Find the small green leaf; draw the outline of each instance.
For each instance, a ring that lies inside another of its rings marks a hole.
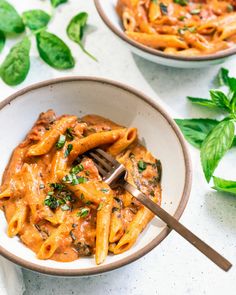
[[[161,13],[164,15],[168,15],[168,6],[161,2],[159,5],[160,7]]]
[[[230,108],[230,103],[227,97],[222,91],[218,90],[210,90],[210,95],[212,100],[217,106],[226,110],[229,110]]]
[[[234,194],[236,195],[236,181],[221,179],[223,178],[213,177],[214,183],[213,189],[217,190],[218,191],[225,192],[229,193]]]
[[[147,165],[143,160],[139,160],[137,165],[138,167],[138,169],[140,173],[144,171],[145,170],[146,170]]]
[[[25,28],[21,18],[15,9],[11,4],[4,0],[0,0],[0,30],[7,33],[19,33],[23,32]]]
[[[174,0],[174,3],[178,4],[182,6],[184,6],[188,5],[188,0]]]
[[[71,210],[71,208],[68,204],[65,204],[61,205],[61,210],[63,211],[67,211]]]
[[[37,45],[40,56],[47,64],[54,68],[59,69],[68,69],[73,68],[75,64],[74,59],[71,54],[71,52],[69,48],[60,38],[55,35],[45,31],[39,32],[36,36]]]
[[[79,217],[83,217],[84,218],[88,216],[90,212],[90,209],[88,208],[83,207],[85,208],[79,208],[81,209],[77,212],[77,216]]]
[[[206,180],[209,182],[215,170],[219,163],[222,158],[232,145],[234,138],[235,127],[233,122],[229,120],[225,120],[220,122],[209,134],[205,139],[202,144],[201,149],[201,161]]]
[[[182,132],[188,142],[197,148],[200,149],[203,142],[209,133],[219,122],[219,121],[211,119],[203,119],[199,118],[201,119],[175,119],[175,121],[178,125]]]
[[[22,18],[25,25],[26,26],[31,30],[33,31],[41,29],[46,27],[48,24],[50,20],[50,15],[45,12],[44,11],[39,9],[34,9],[36,10],[31,10],[27,11],[22,14]]]
[[[54,7],[56,7],[60,5],[68,2],[68,0],[51,0],[51,5]]]
[[[64,135],[60,135],[60,136],[56,144],[56,149],[60,150],[61,149],[64,147],[66,140],[66,136]]]
[[[94,60],[97,61],[97,59],[86,50],[85,49],[82,43],[82,39],[84,34],[84,31],[86,27],[88,18],[88,14],[86,12],[82,12],[73,17],[69,24],[67,28],[67,34],[70,39],[79,45],[82,51]]]
[[[5,35],[1,30],[0,32],[0,53],[1,53],[4,47],[5,43],[6,40]]]
[[[24,81],[29,71],[30,65],[30,58],[29,56],[31,44],[29,38],[25,37],[22,41],[18,43],[13,47],[12,48],[2,64],[0,69],[0,73],[1,77],[5,83],[12,86],[17,85]]]
[[[73,145],[72,144],[68,144],[67,148],[64,155],[66,157],[68,157],[71,152],[73,149]]]
[[[212,101],[207,99],[194,97],[187,96],[188,99],[193,103],[199,105],[208,107],[213,108],[219,107]]]

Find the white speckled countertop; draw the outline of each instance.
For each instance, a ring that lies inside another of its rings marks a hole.
[[[77,62],[76,66],[73,70],[61,72],[52,69],[40,60],[34,48],[30,73],[25,82],[16,88],[8,87],[0,81],[0,99],[2,100],[17,90],[36,82],[56,77],[72,75],[87,75],[104,77],[123,82],[132,86],[151,96],[165,107],[171,109],[172,114],[177,117],[193,117],[218,115],[190,105],[185,99],[185,95],[205,96],[220,66],[197,70],[185,70],[168,68],[149,62],[131,54],[124,44],[119,41],[104,25],[97,14],[92,0],[69,0],[70,3],[60,7],[49,29],[62,37],[71,47]],[[139,295],[143,294],[180,295],[223,294],[227,295],[236,294],[236,267],[232,268],[229,273],[224,273],[175,233],[173,231],[158,247],[144,257],[129,265],[112,272],[94,277],[69,279],[49,277],[26,270],[23,271],[26,288],[25,295],[60,295],[79,294],[102,295],[106,294]],[[194,169],[192,193],[188,204],[181,221],[228,258],[232,263],[236,265],[236,197],[214,192],[206,183],[202,174],[197,151],[191,148]],[[65,28],[71,17],[82,10],[89,12],[90,17],[89,21],[91,34],[87,37],[86,46],[98,58],[99,63],[94,62],[81,53],[80,49],[66,38]],[[217,171],[217,175],[236,179],[235,159],[236,151],[234,148],[227,156]],[[33,8],[41,8],[49,10],[49,1],[27,0],[9,0],[21,11]],[[223,65],[236,75],[236,57]],[[15,42],[12,38],[8,43],[3,53],[0,57],[0,63],[11,45]]]

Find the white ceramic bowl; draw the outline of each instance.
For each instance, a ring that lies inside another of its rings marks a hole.
[[[227,58],[236,53],[236,46],[229,49],[212,54],[203,56],[193,57],[184,57],[167,54],[162,52],[143,45],[128,38],[124,32],[122,24],[119,17],[116,12],[115,7],[118,0],[94,0],[97,10],[100,16],[109,29],[122,40],[123,40],[128,47],[136,54],[146,59],[154,62],[160,64],[172,67],[185,68],[198,68],[205,67],[218,64],[223,63]]]
[[[83,77],[72,77],[52,80],[37,84],[18,92],[7,99],[0,104],[0,152],[1,156],[0,167],[0,178],[9,160],[12,150],[24,137],[36,119],[39,113],[51,108],[55,110],[57,114],[73,114],[80,116],[87,114],[98,114],[109,118],[125,126],[134,126],[138,128],[140,138],[157,158],[161,160],[163,167],[163,195],[162,204],[165,209],[179,219],[187,203],[191,186],[191,168],[189,156],[182,135],[174,122],[164,110],[150,99],[130,88],[120,84],[102,79]],[[39,260],[34,253],[21,243],[18,237],[10,238],[6,235],[7,224],[2,210],[0,216],[0,253],[8,259],[24,267],[40,272],[53,275],[74,276],[96,274],[114,269],[131,262],[144,255],[157,245],[167,236],[170,231],[166,225],[156,218],[151,223],[141,235],[136,244],[128,251],[119,255],[109,255],[103,265],[96,266],[93,258],[83,258],[73,262],[63,263],[50,260]]]

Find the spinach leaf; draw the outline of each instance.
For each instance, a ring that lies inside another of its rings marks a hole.
[[[84,30],[87,24],[88,15],[86,12],[82,12],[73,17],[69,24],[67,28],[67,34],[69,38],[80,46],[81,50],[91,58],[96,61],[97,61],[97,59],[85,49],[82,43],[82,39],[84,34]]]
[[[0,0],[0,30],[7,33],[20,33],[24,31],[24,27],[25,28],[21,18],[15,9],[11,4],[4,0]]]
[[[54,7],[56,7],[64,3],[67,3],[69,1],[67,0],[51,0],[51,5]]]
[[[236,195],[236,181],[221,179],[223,178],[213,177],[214,183],[213,189],[214,189],[218,191],[231,193]]]
[[[201,161],[206,180],[209,182],[215,170],[219,163],[222,158],[232,145],[234,138],[235,127],[233,122],[230,120],[226,120],[220,122],[209,134],[205,139],[202,144],[201,149]]]
[[[215,104],[217,106],[228,111],[230,110],[230,102],[227,97],[222,91],[218,90],[212,90],[214,89],[210,90],[210,95],[212,100]]]
[[[26,26],[31,30],[33,31],[41,29],[46,27],[50,20],[51,16],[42,10],[36,9],[35,10],[31,10],[27,11],[22,14],[22,18],[25,25]]]
[[[69,48],[60,38],[53,34],[45,31],[42,31],[36,35],[37,47],[41,58],[49,65],[54,68],[59,69],[69,69],[74,67],[75,63],[74,59]]]
[[[204,141],[207,136],[212,129],[219,124],[219,121],[211,119],[203,119],[199,118],[201,119],[175,119],[175,121],[178,125],[182,132],[188,142],[197,148],[200,149],[203,141]]]
[[[29,71],[30,65],[30,58],[29,56],[31,44],[29,38],[25,37],[22,41],[18,43],[12,48],[2,64],[0,69],[0,73],[1,77],[6,84],[13,86],[13,85],[17,85],[24,81]]]
[[[187,96],[188,99],[193,103],[199,105],[208,107],[213,108],[219,107],[211,100],[202,98],[200,98]]]
[[[5,41],[6,39],[4,34],[1,30],[0,33],[0,54],[3,49],[5,44]]]

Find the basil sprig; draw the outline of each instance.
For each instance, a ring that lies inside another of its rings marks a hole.
[[[20,16],[14,7],[8,2],[4,0],[0,0],[0,30],[6,33],[20,33],[24,31],[25,27]]]
[[[221,121],[205,118],[207,119],[177,119],[175,120],[189,143],[200,149],[201,158],[201,162],[204,174],[207,181],[209,183],[213,176],[214,185],[214,189],[231,193],[236,194],[236,182],[215,177],[213,175],[219,163],[230,148],[236,145],[235,127],[236,119],[236,78],[229,76],[229,70],[222,68],[217,75],[219,86],[226,86],[227,90],[226,93],[218,89],[210,90],[210,99],[194,97],[187,97],[192,103],[197,104],[210,109],[217,108],[225,114],[225,118]]]
[[[51,0],[51,5],[54,7],[56,7],[60,5],[68,2],[68,0]]]
[[[82,41],[84,35],[84,31],[87,25],[88,15],[86,12],[82,12],[73,17],[69,24],[67,28],[67,34],[70,39],[79,45],[82,51],[91,58],[96,61],[98,60],[90,53],[85,49],[83,44]]]
[[[31,43],[28,37],[25,37],[22,41],[16,44],[10,51],[0,68],[0,73],[1,77],[6,84],[14,86],[24,81],[29,71],[30,65],[30,60],[29,55],[30,51]]]

